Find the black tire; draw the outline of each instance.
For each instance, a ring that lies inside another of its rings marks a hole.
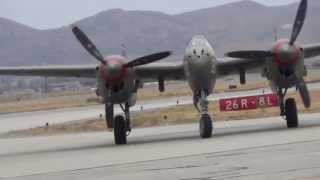
[[[286,100],[285,105],[285,110],[286,114],[285,112],[287,123],[287,127],[290,128],[294,128],[298,127],[298,117],[297,108],[295,100],[296,99],[290,98]]]
[[[200,134],[201,138],[210,138],[212,135],[213,128],[212,121],[210,115],[206,114],[203,114],[200,120]]]
[[[124,117],[120,115],[119,115],[115,117],[114,122],[114,136],[115,144],[118,145],[127,144],[127,139],[126,122]]]

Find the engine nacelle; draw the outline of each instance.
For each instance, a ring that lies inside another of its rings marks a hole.
[[[159,83],[159,90],[160,92],[164,92],[165,90],[164,78],[163,77],[159,77],[158,81]]]
[[[240,82],[242,85],[246,84],[246,73],[245,69],[241,68],[239,71],[240,78]]]

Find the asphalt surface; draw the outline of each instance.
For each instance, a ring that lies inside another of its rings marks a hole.
[[[96,118],[98,118],[101,113],[104,117],[104,105],[97,105],[95,106],[81,107],[60,109],[56,110],[42,111],[22,113],[8,114],[4,114],[0,115],[0,133],[17,130],[24,129],[32,128],[41,126],[45,126],[47,122],[50,124],[81,120]],[[146,101],[138,101],[136,105],[131,108],[131,112],[137,112],[141,111],[141,105],[144,111],[154,109],[165,108],[169,107],[176,106],[178,99],[180,105],[192,104],[192,97],[185,96],[183,97],[175,97],[158,100]],[[265,89],[246,91],[214,94],[209,97],[210,101],[218,100],[222,98],[226,98],[262,94],[262,90],[265,93],[269,93],[271,92],[269,88]],[[309,89],[312,90],[320,89],[320,83],[315,83],[311,84],[308,84]],[[117,105],[115,108],[115,114],[123,113]]]
[[[108,132],[31,138],[7,139],[0,139],[0,179],[18,179],[37,180],[44,179],[48,180],[87,179],[140,180],[149,179],[177,179],[182,180],[197,179],[201,180],[218,179],[320,179],[320,114],[300,115],[300,128],[287,130],[285,121],[278,117],[252,120],[221,122],[215,124],[215,136],[209,139],[199,139],[198,124],[140,129],[136,129],[128,139],[129,145],[114,146],[112,133]]]
[[[215,124],[214,137],[204,140],[199,137],[197,124],[139,129],[135,129],[128,139],[129,144],[124,146],[116,146],[113,142],[113,134],[109,132],[92,133],[43,137],[0,139],[0,180],[7,179],[30,179],[34,180],[43,179],[129,179],[177,179],[182,180],[197,179],[201,180],[218,179],[320,179],[320,114],[305,114],[300,116],[301,128],[287,130],[285,122],[279,117],[239,121],[219,122]],[[88,107],[35,112],[0,115],[0,133],[20,129],[42,126],[45,122],[58,123],[95,117],[103,112],[103,106],[92,106]],[[192,97],[176,97],[161,100],[138,102],[137,106],[133,107],[133,111],[147,110],[175,106],[178,98],[180,104],[192,104]],[[216,94],[212,95],[209,100],[216,100],[222,98],[261,94],[262,89],[253,91]],[[320,89],[320,83],[308,84],[311,90]],[[269,93],[266,88],[264,93]],[[119,109],[115,111],[120,114]]]

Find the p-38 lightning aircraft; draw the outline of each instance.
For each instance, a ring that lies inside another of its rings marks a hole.
[[[220,58],[216,58],[213,48],[204,36],[199,35],[193,37],[186,49],[183,62],[176,65],[159,65],[153,64],[146,66],[142,65],[157,61],[170,55],[170,52],[164,52],[151,55],[128,62],[128,59],[124,56],[108,56],[104,58],[96,47],[82,31],[77,26],[73,26],[72,31],[76,37],[87,51],[100,62],[100,65],[76,67],[77,66],[49,67],[30,67],[0,68],[0,75],[31,76],[49,76],[72,77],[86,77],[97,78],[98,86],[98,92],[104,99],[106,119],[108,127],[114,129],[115,144],[127,144],[127,133],[131,131],[130,113],[129,108],[133,106],[136,102],[136,93],[146,79],[150,80],[155,80],[159,82],[159,91],[165,91],[165,80],[187,80],[193,93],[193,97],[195,108],[201,113],[199,130],[201,138],[208,138],[212,136],[213,127],[211,118],[208,111],[208,96],[212,93],[215,86],[216,78],[227,75],[231,73],[240,73],[240,81],[243,85],[246,80],[245,74],[246,70],[259,67],[270,67],[266,70],[278,75],[283,82],[290,83],[289,80],[293,76],[301,79],[306,73],[302,62],[303,56],[308,57],[312,57],[320,54],[320,45],[316,46],[310,46],[300,49],[296,46],[282,44],[277,50],[277,61],[272,62],[264,60],[259,57]],[[295,62],[295,69],[291,73],[288,77],[288,71],[282,69],[282,62],[290,62],[292,57],[284,52],[285,47],[290,47],[297,51],[297,56],[302,60]],[[124,112],[124,116],[120,115],[114,116],[114,105],[119,104]],[[306,87],[303,83],[299,86],[306,95]],[[299,9],[305,7],[305,0]],[[266,66],[270,63],[275,63],[275,65]],[[300,14],[297,21],[301,22]],[[288,122],[292,121],[289,115]],[[300,85],[304,81],[299,81]],[[295,34],[298,34],[295,29]]]

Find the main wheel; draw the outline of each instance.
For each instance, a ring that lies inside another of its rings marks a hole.
[[[119,115],[115,117],[114,122],[114,134],[115,144],[119,145],[123,144],[127,144],[127,136],[126,132],[127,128],[126,127],[126,122],[124,117],[120,115]]]
[[[209,138],[213,135],[212,134],[213,127],[211,118],[209,114],[203,114],[200,120],[200,136],[203,138]]]
[[[286,100],[285,105],[285,112],[287,123],[287,127],[290,128],[294,128],[298,127],[298,121],[297,108],[295,100],[296,99],[290,98]]]

